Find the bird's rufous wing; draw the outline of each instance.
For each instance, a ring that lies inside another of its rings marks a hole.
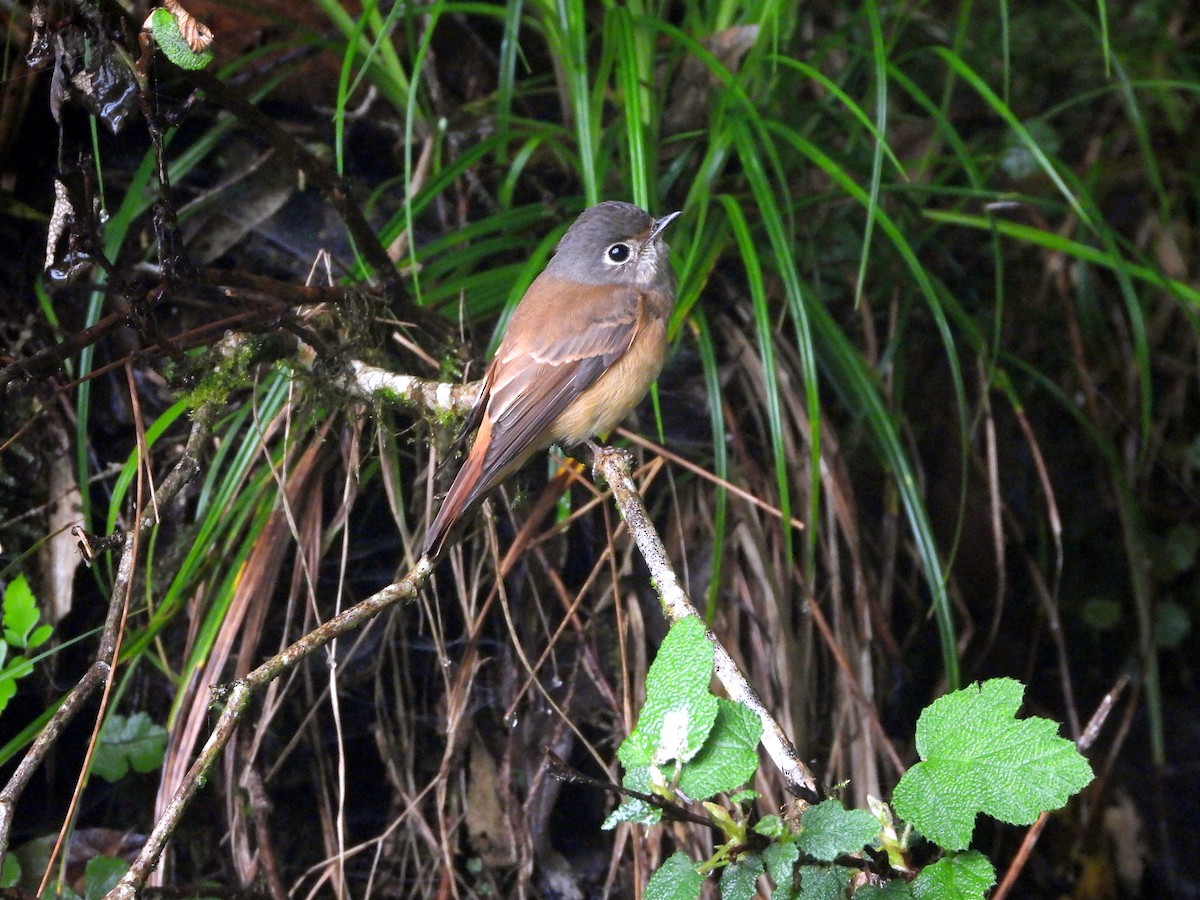
[[[559,415],[630,349],[646,317],[645,303],[636,289],[610,286],[570,285],[547,279],[549,287],[562,292],[550,310],[541,311],[537,302],[517,310],[491,367],[486,416],[492,428],[481,481],[486,485],[504,477],[510,465],[521,460],[536,445]],[[543,316],[556,316],[551,328]]]
[[[543,274],[532,285],[515,311],[486,376],[484,390],[472,419],[480,423],[472,446],[426,535],[423,554],[437,556],[462,512],[519,466],[541,443],[547,430],[563,411],[629,350],[647,318],[646,301],[632,288],[571,284]]]

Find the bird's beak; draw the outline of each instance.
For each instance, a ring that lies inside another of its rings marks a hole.
[[[682,211],[676,211],[655,220],[649,232],[648,241],[652,240],[658,236],[669,224],[682,214]]]

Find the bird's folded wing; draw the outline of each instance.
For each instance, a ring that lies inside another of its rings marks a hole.
[[[606,286],[572,286],[570,299],[560,307],[569,327],[557,329],[529,329],[533,333],[547,337],[534,341],[514,341],[511,346],[502,345],[493,363],[487,413],[493,432],[484,467],[486,482],[503,471],[541,438],[556,418],[630,348],[646,318],[645,302],[636,290]]]

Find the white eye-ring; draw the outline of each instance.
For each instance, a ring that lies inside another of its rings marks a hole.
[[[607,263],[617,265],[623,263],[628,260],[631,254],[631,249],[628,244],[622,243],[615,243],[608,248],[605,254],[605,259]]]

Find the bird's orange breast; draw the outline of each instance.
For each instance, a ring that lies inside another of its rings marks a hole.
[[[555,421],[550,428],[547,441],[570,446],[582,443],[595,435],[606,433],[616,426],[642,398],[661,371],[667,349],[666,319],[655,315],[645,315],[629,349],[590,387],[580,394]]]

